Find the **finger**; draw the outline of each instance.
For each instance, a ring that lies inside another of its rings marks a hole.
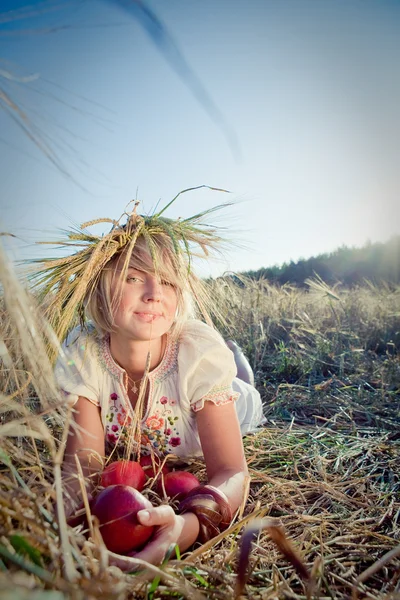
[[[113,554],[109,553],[109,565],[115,566],[119,568],[123,571],[132,572],[140,569],[140,563],[135,561],[134,557],[125,557],[121,555]]]
[[[156,507],[142,510],[137,513],[137,517],[139,521],[142,525],[155,526],[161,526],[159,525],[167,526],[173,524],[176,516],[173,510],[170,506],[165,505]]]
[[[141,570],[151,568],[151,564],[149,564],[149,561],[144,562],[136,553],[132,552],[127,555],[121,555],[108,551],[109,565],[115,566],[126,572],[132,572]]]
[[[150,563],[156,565],[160,565],[164,559],[164,558],[172,543],[178,543],[170,540],[159,541],[161,540],[156,540],[147,544],[143,550],[131,555],[136,559]]]

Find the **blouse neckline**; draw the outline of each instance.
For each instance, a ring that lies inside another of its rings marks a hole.
[[[174,363],[176,362],[177,348],[178,344],[176,340],[173,340],[169,332],[166,333],[167,338],[166,345],[163,357],[159,364],[154,369],[148,373],[149,380],[162,379],[174,368]],[[119,378],[127,376],[125,369],[118,364],[114,359],[111,353],[110,344],[110,336],[109,335],[102,337],[101,344],[101,349],[106,368],[110,373],[112,375]]]

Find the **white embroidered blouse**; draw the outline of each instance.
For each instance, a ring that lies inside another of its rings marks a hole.
[[[184,458],[202,454],[196,423],[195,413],[203,408],[205,401],[211,401],[218,405],[235,401],[242,434],[252,431],[262,422],[262,406],[259,393],[254,387],[236,378],[236,368],[232,352],[228,349],[219,333],[201,321],[194,319],[187,321],[178,340],[167,334],[167,344],[162,362],[149,374],[149,395],[142,422],[142,445],[151,444],[155,451],[161,454],[171,453]],[[116,363],[111,355],[108,336],[100,336],[92,326],[86,333],[78,328],[71,332],[63,345],[64,357],[60,357],[55,368],[55,375],[58,385],[74,404],[81,395],[100,408],[106,441],[112,444],[123,441],[135,417],[127,392],[127,375],[125,370]]]

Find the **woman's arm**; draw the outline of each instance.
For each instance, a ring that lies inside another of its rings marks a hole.
[[[202,409],[196,413],[199,434],[205,459],[209,484],[219,488],[227,496],[232,512],[240,506],[244,499],[246,479],[248,473],[244,453],[241,434],[235,407],[233,402],[218,407],[212,402],[207,401]],[[157,533],[141,552],[132,554],[132,556],[157,564],[161,561],[170,544],[176,542],[182,552],[195,542],[199,533],[199,522],[194,513],[188,512],[182,515],[176,515],[170,507],[165,505],[148,510],[140,511],[138,517],[141,523],[159,526]],[[121,557],[117,559],[113,557],[113,563],[128,571],[132,566],[129,561]],[[146,513],[150,513],[148,518]]]
[[[100,413],[100,409],[87,399],[88,398],[80,397],[74,407],[73,419],[78,427],[76,427],[71,423],[68,435],[63,465],[63,476],[64,484],[70,496],[71,501],[66,503],[67,514],[72,512],[75,504],[79,504],[81,497],[79,481],[76,476],[77,474],[75,455],[78,456],[87,485],[88,493],[93,486],[93,478],[98,472],[102,470],[105,451],[104,434],[104,429],[101,420]]]
[[[198,430],[204,456],[209,484],[218,488],[227,496],[232,512],[240,506],[244,499],[246,483],[248,472],[238,418],[233,401],[219,406],[210,401],[206,401],[203,408],[196,413]]]

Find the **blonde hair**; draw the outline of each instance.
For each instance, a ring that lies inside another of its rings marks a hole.
[[[144,235],[140,236],[130,251],[124,250],[112,258],[101,271],[96,284],[85,300],[85,309],[99,333],[103,335],[115,331],[114,314],[121,298],[122,284],[126,277],[128,268],[132,268],[156,275],[160,280],[169,282],[176,290],[177,304],[177,309],[170,333],[174,338],[178,337],[186,320],[196,316],[191,290],[195,278],[197,287],[201,283],[191,271],[182,254],[177,255],[174,250],[171,239],[164,235],[153,236],[151,249]]]
[[[58,248],[76,249],[74,253],[60,258],[33,259],[27,262],[38,264],[30,278],[39,300],[45,304],[44,313],[58,340],[63,341],[68,332],[79,321],[84,328],[87,314],[91,317],[99,331],[104,333],[113,331],[115,326],[113,317],[118,297],[113,288],[119,288],[119,299],[121,295],[123,279],[130,264],[165,278],[175,286],[178,303],[178,309],[172,332],[177,336],[187,318],[198,315],[212,326],[212,315],[224,324],[224,319],[206,285],[191,271],[191,263],[194,256],[206,257],[224,241],[220,234],[220,229],[206,223],[205,219],[225,204],[203,211],[185,219],[172,219],[164,217],[164,213],[181,194],[200,188],[206,188],[216,191],[226,191],[203,185],[181,191],[157,213],[147,216],[137,215],[137,201],[131,213],[124,212],[118,220],[106,218],[84,223],[79,227],[63,232],[59,239],[49,243]],[[88,232],[86,228],[98,223],[112,223],[112,228],[107,234],[100,236]],[[57,343],[48,341],[49,356],[55,361],[59,351]],[[120,272],[120,283],[114,286],[116,269]],[[125,216],[129,217],[124,225],[119,224]],[[122,259],[122,273],[117,262]]]

